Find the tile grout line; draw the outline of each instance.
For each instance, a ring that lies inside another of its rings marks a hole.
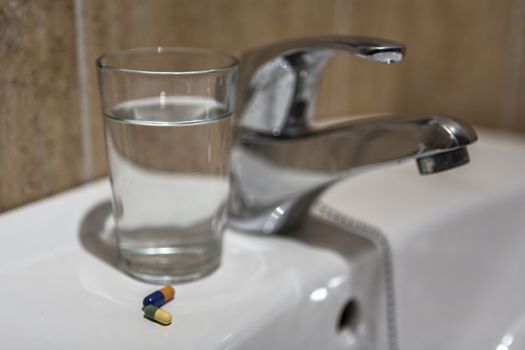
[[[511,12],[506,41],[505,57],[504,62],[502,106],[502,114],[504,126],[511,129],[515,127],[515,123],[517,119],[518,103],[519,100],[518,91],[520,84],[521,65],[523,61],[523,51],[522,34],[525,30],[525,0],[514,0],[511,6]]]
[[[80,105],[81,150],[82,162],[83,166],[82,173],[82,178],[85,182],[91,180],[93,175],[93,152],[92,145],[90,116],[91,112],[89,95],[89,75],[86,63],[85,36],[84,25],[82,0],[74,0],[74,16],[75,30],[76,52],[77,70],[78,90]]]

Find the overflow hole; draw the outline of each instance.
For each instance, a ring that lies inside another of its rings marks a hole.
[[[338,320],[337,327],[337,331],[342,332],[346,331],[348,332],[355,333],[359,322],[359,314],[360,312],[358,302],[354,299],[350,299],[344,306]]]

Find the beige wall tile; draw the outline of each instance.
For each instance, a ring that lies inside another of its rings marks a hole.
[[[511,2],[511,13],[508,19],[508,34],[506,40],[504,68],[502,95],[502,101],[503,116],[505,120],[507,128],[517,131],[525,132],[525,42],[524,38],[525,34],[525,0],[515,0]]]
[[[352,90],[349,99],[354,106],[347,106],[356,112],[376,110],[399,113],[412,113],[439,112],[458,116],[472,123],[492,127],[507,127],[501,108],[503,96],[502,92],[505,57],[511,2],[497,2],[489,0],[471,1],[431,1],[396,0],[387,2],[371,1],[353,1],[350,11],[352,15],[351,33],[390,38],[405,43],[408,48],[406,60],[398,65],[380,67],[376,65],[352,63],[353,70],[351,74]]]
[[[429,1],[407,0],[159,0],[80,0],[76,2],[80,20],[75,23],[73,0],[42,1],[0,0],[0,56],[4,66],[0,94],[0,211],[106,174],[106,162],[102,122],[94,60],[103,53],[119,49],[146,46],[185,46],[218,48],[238,55],[246,49],[279,40],[303,36],[338,33],[383,37],[408,44],[408,56],[402,64],[382,65],[340,55],[331,62],[323,79],[317,112],[320,119],[339,114],[385,112],[404,114],[439,112],[458,116],[479,125],[525,131],[525,67],[525,44],[521,44],[525,19],[525,0],[494,1],[490,0],[439,0]],[[83,63],[77,72],[76,44],[79,48],[78,61]]]
[[[521,54],[520,67],[515,74],[517,74],[519,78],[517,85],[517,90],[515,94],[515,99],[510,101],[510,108],[512,108],[510,111],[511,115],[510,122],[510,129],[514,131],[525,132],[525,48]],[[514,107],[513,103],[516,103],[516,106]]]
[[[0,82],[0,211],[17,206],[29,201],[67,188],[82,181],[82,167],[80,133],[77,104],[77,89],[73,13],[72,1],[41,0],[43,1],[0,1],[0,60],[2,67]]]
[[[458,116],[476,124],[493,127],[510,127],[502,114],[504,55],[512,2],[485,0],[457,1],[453,0],[437,1],[393,0],[388,2],[364,0],[287,0],[220,0],[216,1],[194,0],[156,0],[147,2],[132,0],[105,2],[98,0],[83,0],[87,41],[87,61],[90,65],[90,104],[92,108],[92,134],[95,163],[94,176],[103,175],[106,169],[103,155],[102,120],[99,111],[95,72],[92,62],[98,55],[114,49],[157,45],[212,47],[239,54],[248,48],[284,39],[303,36],[335,33],[374,36],[400,41],[408,45],[408,55],[403,63],[395,65],[382,65],[340,55],[330,64],[322,84],[317,113],[322,118],[337,114],[387,112],[405,114],[436,112]],[[511,128],[519,125],[513,122]]]

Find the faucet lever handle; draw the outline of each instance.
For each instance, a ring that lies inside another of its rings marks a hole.
[[[402,61],[405,51],[405,45],[380,39],[353,36],[333,35],[291,40],[272,44],[251,50],[241,56],[238,87],[237,112],[237,125],[243,129],[261,134],[288,137],[302,135],[308,132],[322,71],[328,60],[340,51],[347,52],[364,59],[387,64]]]

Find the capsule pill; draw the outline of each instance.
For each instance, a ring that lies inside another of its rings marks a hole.
[[[171,323],[172,319],[172,315],[168,312],[155,306],[150,304],[145,307],[144,308],[144,314],[147,318],[158,322],[162,324],[167,325]]]
[[[152,305],[159,307],[163,305],[174,298],[175,292],[174,287],[167,285],[162,288],[146,296],[143,301],[143,306]]]

